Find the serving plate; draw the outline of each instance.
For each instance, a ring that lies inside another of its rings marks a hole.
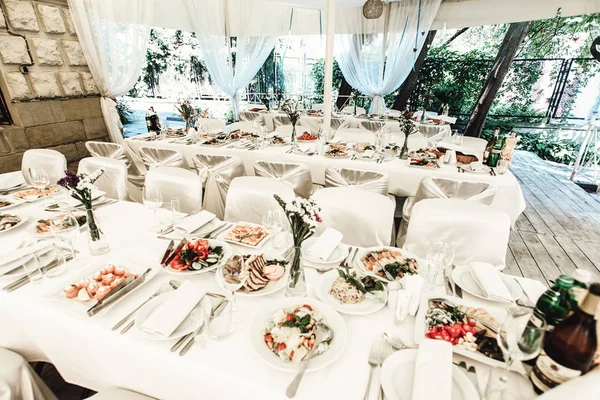
[[[17,199],[11,196],[0,196],[0,203],[4,202],[11,203],[4,206],[0,205],[0,211],[15,207],[24,203],[25,203],[25,201],[20,199]]]
[[[2,213],[5,214],[9,214],[16,217],[20,218],[20,221],[16,224],[8,228],[1,230],[0,229],[0,234],[8,232],[19,227],[25,223],[28,219],[28,217],[26,216],[21,216],[14,214],[6,213]]]
[[[382,366],[381,375],[381,383],[387,399],[392,400],[411,400],[412,396],[415,371],[415,366],[418,350],[410,349],[398,351],[387,357]],[[451,400],[478,400],[479,396],[476,388],[461,368],[452,364],[452,387]]]
[[[57,195],[57,194],[61,193],[62,189],[60,186],[55,185],[51,187],[51,193],[42,195],[41,193],[36,197],[32,197],[36,195],[30,195],[25,198],[18,197],[19,194],[23,194],[29,191],[35,191],[35,188],[25,189],[15,192],[11,194],[14,198],[18,200],[22,200],[29,203],[34,202]]]
[[[457,266],[452,273],[452,277],[455,283],[468,293],[485,300],[505,304],[508,303],[487,298],[471,275],[468,266]],[[517,282],[509,276],[501,273],[500,275],[511,295],[512,301],[517,301],[523,295],[523,291]]]
[[[412,253],[406,250],[394,247],[388,246],[374,246],[376,247],[364,248],[359,248],[357,252],[354,257],[353,263],[358,270],[365,275],[368,275],[383,281],[384,282],[390,282],[390,280],[385,277],[380,276],[368,270],[361,260],[364,255],[370,252],[383,250],[386,249],[392,251],[397,251],[401,253],[404,257],[408,258],[412,258],[416,260],[418,272],[421,276],[425,274],[428,263],[424,260],[416,256]]]
[[[38,237],[42,238],[53,237],[54,235],[50,230],[47,232],[38,232],[37,230],[37,226],[39,222],[39,220],[46,219],[46,220],[55,217],[57,217],[57,215],[49,215],[48,218],[41,218],[36,221],[33,225],[31,230],[31,234]],[[81,231],[87,228],[88,224],[87,217],[85,213],[79,212],[77,213],[73,213],[73,216],[77,218],[78,217],[85,216],[86,220],[84,224],[80,225],[79,224],[80,231]]]
[[[261,248],[272,236],[270,232],[265,229],[267,235],[256,245],[252,245],[228,239],[225,239],[230,232],[237,227],[240,226],[246,225],[254,227],[260,227],[264,229],[262,225],[241,221],[232,226],[229,230],[228,228],[224,233],[218,235],[226,242],[240,246],[248,248],[257,249]]]
[[[486,165],[483,165],[481,170],[473,170],[471,164],[463,164],[459,166],[463,171],[477,174],[490,174],[491,170],[491,168]]]
[[[221,246],[223,249],[222,257],[218,262],[213,265],[203,269],[197,270],[187,270],[181,271],[175,270],[167,266],[161,264],[160,268],[165,271],[171,274],[178,275],[193,275],[205,273],[216,269],[230,258],[232,257],[233,251],[230,245],[221,240],[211,239],[201,239],[208,241],[210,246]]]

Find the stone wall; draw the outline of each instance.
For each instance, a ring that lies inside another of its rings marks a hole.
[[[83,144],[87,140],[108,140],[108,134],[102,118],[98,90],[93,80],[73,27],[72,17],[65,1],[61,0],[33,1],[27,0],[3,0],[5,6],[0,12],[0,85],[14,124],[9,126],[0,125],[0,173],[19,170],[23,152],[28,149],[43,148],[56,149],[65,155],[71,167],[75,167],[78,160],[88,155]],[[24,37],[9,34],[5,17],[11,32]],[[28,70],[27,74],[20,71],[24,65]]]

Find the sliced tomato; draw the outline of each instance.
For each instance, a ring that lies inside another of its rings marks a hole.
[[[273,342],[273,340],[274,340],[272,336],[273,335],[267,334],[265,335],[264,336],[264,341],[267,342]]]
[[[305,304],[302,306],[310,311],[313,311],[313,309],[310,305]]]
[[[276,346],[276,350],[279,351],[281,351],[285,349],[286,348],[286,344],[284,343],[278,343]]]
[[[287,314],[285,318],[285,321],[295,321],[295,319],[294,314]]]

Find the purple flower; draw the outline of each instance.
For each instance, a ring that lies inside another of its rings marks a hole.
[[[80,179],[74,171],[69,170],[65,170],[65,177],[61,178],[57,183],[57,184],[66,188],[75,188],[79,182],[81,180]]]

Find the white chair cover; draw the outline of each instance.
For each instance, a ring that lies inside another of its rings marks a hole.
[[[343,234],[343,242],[349,245],[367,247],[382,245],[389,245],[392,233],[395,205],[387,196],[350,187],[335,187],[333,188],[326,188],[316,191],[311,197],[321,208],[320,216],[324,222],[317,225],[316,235],[320,234],[327,228],[334,228]]]
[[[114,159],[107,157],[90,157],[80,160],[78,168],[78,173],[83,173],[90,174],[101,168],[105,171],[95,183],[98,188],[106,193],[105,196],[112,199],[123,200],[127,200],[127,167],[124,161]]]
[[[324,104],[322,103],[317,103],[312,105],[311,109],[317,111],[322,111],[324,107]]]
[[[339,128],[336,133],[336,137],[339,137],[342,141],[358,143],[363,142],[368,142],[375,145],[375,133],[358,128]]]
[[[241,122],[236,122],[232,123],[229,127],[229,132],[232,132],[236,130],[244,131],[254,133],[254,122],[250,121],[243,121]]]
[[[491,183],[472,181],[465,181],[445,178],[425,177],[420,181],[419,186],[415,195],[407,198],[403,206],[402,221],[401,227],[397,239],[397,245],[402,246],[410,221],[411,212],[414,205],[421,200],[432,198],[455,198],[488,205],[491,205],[495,197],[497,191],[497,187]]]
[[[0,347],[0,400],[58,400],[40,377],[36,373],[22,356],[5,348]]]
[[[261,116],[261,114],[257,112],[246,111],[242,111],[241,113],[240,111],[239,117],[240,121],[252,121],[257,118]]]
[[[389,177],[386,173],[371,171],[353,169],[333,166],[328,166],[325,172],[325,187],[354,187],[359,189],[381,194],[387,196],[389,187]]]
[[[439,240],[447,242],[453,242],[455,246],[455,252],[454,265],[465,265],[473,261],[487,262],[500,269],[504,269],[510,229],[510,219],[507,214],[496,210],[488,205],[457,199],[447,199],[428,199],[420,201],[414,205],[404,247],[418,256],[425,258],[428,247],[433,240]]]
[[[263,161],[255,161],[254,168],[254,172],[256,176],[271,178],[276,179],[291,187],[297,196],[308,198],[314,192],[311,171],[306,164]]]
[[[146,146],[141,146],[139,149],[140,156],[147,168],[160,167],[173,167],[188,168],[188,166],[182,155],[177,150],[159,148]]]
[[[427,139],[419,132],[409,135],[407,143],[409,150],[417,149],[427,147],[428,145]],[[405,135],[401,132],[392,132],[390,135],[390,143],[394,143],[398,146],[402,146],[404,142]]]
[[[275,128],[275,132],[281,136],[287,137],[291,136],[292,130],[292,126],[291,124],[289,125],[282,125],[278,126]],[[301,136],[304,132],[307,132],[312,133],[310,128],[303,126],[300,125],[296,125],[296,133],[297,137]]]
[[[197,120],[199,125],[204,126],[208,132],[219,131],[224,131],[225,127],[225,125],[223,121],[218,119],[206,118],[200,118]]]
[[[345,114],[354,114],[354,106],[350,105],[348,105],[342,109],[341,112]],[[361,107],[356,107],[356,114],[359,115],[366,114],[366,112],[365,108]]]
[[[124,161],[129,168],[132,162],[128,156],[126,151],[123,145],[115,143],[109,142],[87,141],[89,142],[85,142],[85,146],[91,156],[96,157],[108,157],[119,160]]]
[[[49,176],[51,185],[56,184],[56,182],[64,176],[67,168],[67,161],[64,155],[56,150],[46,149],[32,149],[27,151],[23,154],[21,166],[21,171],[25,180],[29,184],[31,184],[29,169],[32,168],[43,168]]]
[[[345,128],[350,126],[350,122],[347,120],[340,118],[331,118],[330,127],[333,130],[337,130]]]
[[[203,204],[203,209],[207,210],[215,214],[217,218],[222,219],[224,218],[227,193],[232,180],[237,177],[245,175],[245,168],[242,159],[236,156],[206,155],[208,154],[197,154],[192,157],[194,166],[204,185],[205,190]]]
[[[110,389],[101,391],[94,395],[88,398],[87,400],[152,400],[155,398],[150,397],[134,392],[128,390],[120,389]]]
[[[286,115],[277,115],[273,117],[273,122],[275,129],[278,127],[285,125],[291,125],[291,122],[288,116]]]
[[[389,126],[391,131],[398,132],[400,128],[398,123],[392,123],[390,122],[378,121],[363,120],[358,123],[358,128],[371,132],[376,132],[382,128],[385,125]]]
[[[262,177],[250,176],[234,178],[230,185],[227,195],[225,215],[225,220],[233,222],[242,221],[259,224],[262,224],[263,215],[269,210],[278,209],[280,206],[272,195],[277,194],[285,201],[290,201],[295,197],[293,189],[289,186],[275,179]]]
[[[145,185],[151,187],[158,187],[162,194],[163,200],[163,204],[170,202],[171,198],[178,197],[180,202],[181,211],[188,214],[196,214],[202,210],[202,179],[197,175],[191,171],[182,168],[170,167],[157,167],[148,171]]]

